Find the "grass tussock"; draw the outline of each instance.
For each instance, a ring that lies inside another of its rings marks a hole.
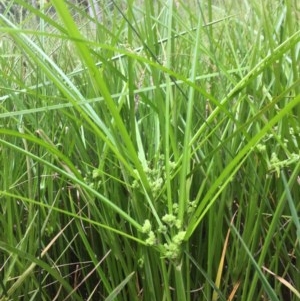
[[[35,8],[27,0],[1,1],[0,30],[0,174],[0,300],[166,300],[243,300],[299,300],[300,275],[299,271],[300,249],[299,195],[300,187],[300,145],[299,6],[296,0],[281,1],[123,1],[101,2],[99,11],[93,6],[93,14],[71,1],[40,1],[40,8]]]

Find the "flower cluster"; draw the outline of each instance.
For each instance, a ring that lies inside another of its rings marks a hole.
[[[147,234],[146,244],[150,246],[155,245],[156,241],[156,237],[153,231],[152,230],[151,224],[149,220],[147,219],[146,219],[142,228],[142,232],[146,234]]]
[[[177,259],[180,257],[181,251],[181,246],[183,242],[186,232],[184,231],[180,231],[175,235],[173,236],[171,242],[167,243],[164,244],[165,252],[165,257],[171,259]]]
[[[261,153],[263,158],[266,163],[268,167],[268,173],[275,172],[277,177],[281,176],[280,175],[280,171],[282,168],[290,166],[292,164],[299,162],[300,158],[300,154],[292,153],[286,154],[286,159],[282,160],[278,157],[278,153],[274,152],[271,153],[271,156],[268,155],[266,145],[262,144],[258,144],[256,147],[259,153]]]
[[[160,226],[158,230],[159,233],[168,234],[175,233],[167,242],[162,245],[163,252],[162,257],[169,258],[167,259],[175,260],[179,258],[181,254],[181,248],[186,232],[182,230],[182,223],[175,215],[171,214],[165,214],[161,219],[165,225]],[[144,222],[142,229],[143,234],[144,233],[148,235],[145,241],[147,245],[152,246],[157,244],[157,239],[155,233],[152,229],[151,223],[147,218]]]
[[[153,197],[155,198],[159,195],[164,184],[166,178],[165,159],[163,155],[160,155],[158,159],[154,165],[150,162],[147,162],[147,164],[144,168],[144,171],[147,177]],[[176,163],[170,160],[169,164],[170,168],[170,172],[171,172],[175,169],[176,165]],[[134,188],[138,188],[139,186],[139,182],[138,180],[134,180],[132,186]]]

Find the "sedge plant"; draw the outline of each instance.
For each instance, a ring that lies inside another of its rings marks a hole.
[[[180,1],[104,1],[99,4],[100,12],[92,0],[90,11],[74,1],[40,1],[38,8],[25,0],[1,1],[0,30],[1,39],[0,46],[0,153],[1,178],[0,197],[0,300],[147,300],[243,300],[298,300],[300,283],[299,262],[300,252],[299,199],[300,181],[300,127],[298,119],[300,108],[299,52],[300,48],[299,11],[297,1]]]

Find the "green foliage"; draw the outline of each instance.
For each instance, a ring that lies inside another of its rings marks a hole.
[[[0,18],[0,173],[0,301],[22,298],[26,300],[243,300],[298,300],[300,283],[299,263],[300,253],[299,191],[300,187],[300,127],[298,119],[300,111],[299,47],[300,43],[299,8],[296,1],[163,1],[113,1],[113,6],[104,0],[100,5],[102,16],[94,17],[71,1],[40,1],[40,8],[35,8],[27,0],[3,1]]]

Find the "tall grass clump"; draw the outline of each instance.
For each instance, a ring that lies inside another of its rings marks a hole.
[[[300,165],[300,107],[299,52],[300,48],[299,7],[297,0],[277,1],[161,1],[101,1],[99,14],[90,14],[81,6],[73,1],[39,1],[39,7],[33,7],[28,0],[1,1],[0,30],[0,150],[1,154],[0,221],[0,300],[188,300],[300,300],[300,223],[299,219]]]

